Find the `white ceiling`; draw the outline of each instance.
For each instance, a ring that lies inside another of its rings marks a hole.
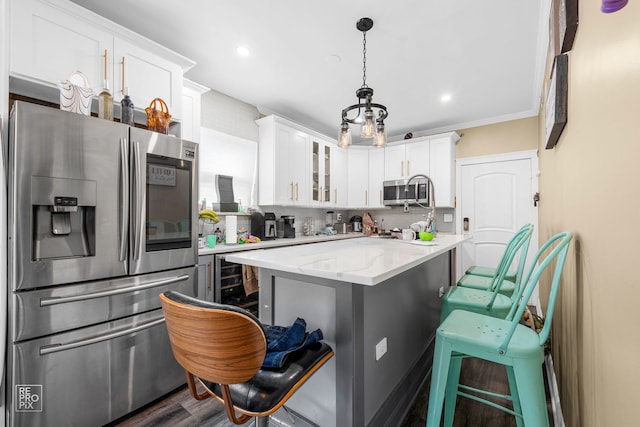
[[[413,132],[415,136],[459,129],[538,115],[547,48],[549,0],[395,0],[332,0],[316,1],[294,0],[230,0],[226,1],[196,0],[167,1],[151,0],[106,1],[102,0],[71,0],[197,62],[184,77],[255,106],[264,114],[276,113],[332,137],[337,137],[342,108],[357,102],[355,92],[362,84],[362,33],[355,28],[356,22],[364,16],[374,19],[374,26],[367,34],[367,84],[375,90],[373,101],[387,106],[389,115],[385,123],[390,140],[401,139],[406,132]],[[235,49],[241,45],[248,47],[252,53],[247,57],[239,57]],[[439,98],[446,93],[452,94],[451,102],[442,103]]]

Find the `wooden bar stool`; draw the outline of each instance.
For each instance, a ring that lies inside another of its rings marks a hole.
[[[172,291],[167,291],[160,296],[172,349],[176,360],[185,370],[190,393],[197,400],[213,397],[223,403],[229,420],[236,424],[242,424],[256,416],[256,426],[267,426],[269,416],[279,409],[312,374],[335,354],[325,342],[316,342],[290,354],[284,366],[279,369],[261,369],[266,354],[267,344],[264,328],[258,319],[249,312],[238,307],[204,301]],[[205,389],[203,393],[197,392],[196,383]]]
[[[514,305],[504,320],[482,314],[457,309],[447,317],[437,330],[426,427],[439,427],[444,405],[444,426],[452,426],[457,396],[467,397],[515,415],[517,426],[549,426],[542,370],[541,366],[544,359],[544,345],[549,336],[558,289],[572,234],[567,231],[554,236],[540,248],[526,277],[526,289],[519,305]],[[463,357],[474,357],[505,365],[511,394],[503,397],[512,401],[513,410],[477,395],[500,397],[494,393],[469,387],[459,383],[461,363]],[[528,301],[543,271],[556,259],[544,325],[539,333],[519,323]],[[538,262],[548,250],[546,257],[536,266]]]

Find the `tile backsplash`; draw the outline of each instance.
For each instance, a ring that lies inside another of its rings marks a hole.
[[[338,213],[342,213],[343,221],[347,223],[353,215],[363,216],[365,210],[304,208],[276,206],[267,206],[260,209],[260,213],[273,212],[278,219],[284,215],[291,215],[295,216],[296,235],[303,235],[303,225],[306,218],[312,218],[316,234],[325,227],[326,212],[331,211]],[[388,208],[366,210],[378,224],[388,230],[396,227],[400,229],[409,227],[412,223],[425,220],[429,210],[413,205],[408,213],[403,212],[402,206]],[[455,232],[455,209],[449,208],[437,208],[436,213],[436,227],[439,232],[450,233]],[[250,231],[250,216],[246,214],[238,214],[237,219],[238,229],[244,228]],[[206,224],[203,234],[207,235],[208,227],[219,228],[225,232],[225,215],[220,215],[220,222],[216,224]],[[444,222],[445,213],[452,216],[452,222]]]

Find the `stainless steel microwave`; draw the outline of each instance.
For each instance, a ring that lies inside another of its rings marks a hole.
[[[416,178],[407,186],[408,179],[401,180],[383,181],[383,204],[386,206],[391,206],[404,205],[406,200],[411,204],[417,202],[426,206],[429,206],[429,194],[428,181],[424,178]]]

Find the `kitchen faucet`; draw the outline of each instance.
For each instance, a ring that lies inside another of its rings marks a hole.
[[[429,223],[426,231],[433,229],[435,229],[436,213],[435,195],[433,182],[430,177],[424,174],[415,174],[408,179],[405,185],[405,196],[409,190],[409,186],[414,179],[419,178],[423,178],[427,180],[429,195],[429,201],[431,205],[431,222]],[[404,211],[407,212],[409,211],[408,199],[405,198],[404,205]],[[415,199],[415,203],[419,206],[427,210],[429,207],[423,205],[416,200]]]

